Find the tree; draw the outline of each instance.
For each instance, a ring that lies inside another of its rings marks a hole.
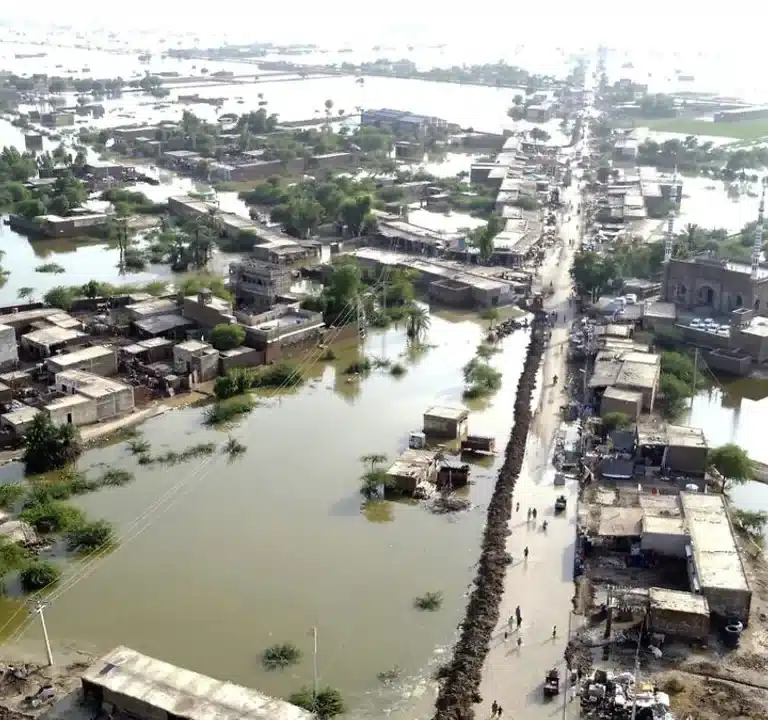
[[[354,237],[359,237],[362,232],[366,217],[370,211],[372,204],[372,197],[368,194],[362,194],[355,197],[345,200],[340,207],[340,216],[343,223]]]
[[[290,695],[289,700],[292,704],[314,713],[321,720],[325,720],[344,713],[346,709],[341,693],[335,689],[330,687],[326,687],[319,690],[315,696],[312,689],[304,688],[300,691]]]
[[[570,272],[578,293],[582,295],[591,295],[596,299],[616,283],[619,278],[618,269],[614,260],[593,251],[580,251],[575,256]]]
[[[663,404],[662,408],[665,416],[670,418],[674,418],[682,412],[684,408],[685,400],[690,397],[691,391],[690,386],[675,376],[669,373],[662,373],[660,383],[663,396]]]
[[[618,412],[605,413],[607,414],[602,419],[603,429],[606,435],[617,429],[622,429],[628,426],[630,422],[629,416],[624,413]]]
[[[61,571],[56,565],[48,561],[36,561],[23,570],[20,575],[20,581],[23,589],[27,592],[32,592],[40,590],[56,582],[61,577]]]
[[[214,348],[220,351],[224,351],[233,349],[242,346],[245,339],[245,331],[240,325],[232,323],[233,324],[220,324],[213,328],[209,337],[209,341]]]
[[[500,314],[499,308],[495,306],[491,306],[482,311],[481,316],[484,319],[489,321],[489,331],[493,328],[494,323],[499,320]]]
[[[486,263],[492,257],[495,246],[494,238],[502,231],[504,224],[503,220],[500,216],[492,215],[486,225],[476,228],[469,233],[468,239],[470,244],[479,250],[480,259]]]
[[[544,142],[548,141],[551,137],[549,133],[542,129],[535,126],[530,132],[530,136],[534,142]]]
[[[25,436],[25,452],[23,458],[27,473],[41,473],[60,468],[76,460],[82,452],[82,447],[77,429],[73,424],[54,425],[49,412],[39,411],[35,416]]]
[[[35,290],[31,287],[26,286],[19,288],[17,295],[20,300],[27,300],[31,303]]]
[[[408,308],[406,319],[406,333],[409,339],[417,340],[428,331],[431,324],[431,320],[426,309],[415,304]]]
[[[361,462],[370,464],[370,471],[372,472],[382,463],[386,462],[387,458],[386,454],[374,453],[370,453],[364,455],[360,457]]]
[[[742,483],[753,479],[755,473],[753,464],[746,451],[736,444],[728,443],[710,451],[708,455],[708,465],[717,470],[724,479],[723,486],[724,491],[727,483]]]

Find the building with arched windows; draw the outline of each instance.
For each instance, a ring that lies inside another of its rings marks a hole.
[[[740,308],[752,309],[756,314],[768,316],[768,265],[760,265],[755,278],[752,273],[750,265],[705,257],[697,257],[692,259],[684,259],[672,258],[665,264],[663,272],[662,295],[663,299],[685,309],[705,309],[712,314],[724,314]]]

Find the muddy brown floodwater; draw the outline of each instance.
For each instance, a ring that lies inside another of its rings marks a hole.
[[[386,706],[414,718],[414,702],[431,715],[433,691],[425,681],[453,644],[479,553],[482,530],[501,459],[472,466],[471,511],[455,516],[435,516],[419,504],[381,503],[362,513],[359,491],[360,455],[384,452],[391,458],[406,447],[408,432],[421,427],[422,414],[430,405],[461,403],[462,367],[473,355],[485,329],[478,321],[449,321],[433,315],[425,352],[409,356],[402,329],[371,335],[365,344],[367,355],[405,360],[409,372],[397,380],[384,369],[359,382],[350,382],[332,365],[315,365],[311,379],[297,392],[267,401],[230,433],[249,446],[246,454],[231,463],[219,454],[201,472],[197,462],[159,469],[138,466],[123,444],[93,449],[81,459],[81,468],[109,465],[135,471],[136,482],[83,497],[79,502],[90,516],[112,519],[129,540],[45,611],[54,646],[71,645],[96,654],[120,643],[198,671],[250,685],[271,694],[284,695],[312,681],[310,628],[318,626],[320,683],[340,688],[357,714],[379,714]],[[471,406],[470,431],[494,435],[503,450],[511,428],[516,387],[528,343],[528,332],[518,331],[506,339],[491,363],[504,371],[504,385],[487,406]],[[226,438],[226,432],[201,426],[201,408],[186,408],[146,422],[142,433],[156,452]],[[259,657],[266,646],[289,640],[305,650],[301,664],[277,673],[263,671]],[[441,590],[446,600],[438,613],[413,610],[413,598],[431,590]],[[159,504],[143,524],[130,523],[180,481],[185,483],[170,505]],[[39,627],[34,623],[20,641],[24,649],[42,648]],[[399,667],[402,679],[387,688],[380,685],[376,674]],[[0,481],[20,476],[19,466],[0,469]]]

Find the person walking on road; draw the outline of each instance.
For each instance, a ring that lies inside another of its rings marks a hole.
[[[500,718],[502,717],[503,710],[501,706],[499,705],[497,709],[497,717]]]
[[[537,517],[537,512],[536,508],[533,508],[532,511],[532,517],[535,521]]]
[[[526,546],[524,549],[524,557],[525,561],[527,561],[529,553],[529,548]]]
[[[556,639],[557,635],[557,630],[556,626],[557,625],[553,626],[552,637],[553,640]]]
[[[516,512],[519,512],[520,507],[520,503],[518,503],[520,502],[516,503]]]
[[[492,717],[495,717],[497,713],[498,709],[498,703],[494,700],[492,704]]]
[[[527,518],[529,522],[531,520],[532,512],[531,508],[528,508],[527,514]]]
[[[520,651],[522,644],[522,638],[519,636],[518,635],[517,641],[517,645],[518,651]]]

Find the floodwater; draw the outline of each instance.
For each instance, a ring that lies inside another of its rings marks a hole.
[[[751,458],[768,464],[768,450],[766,446],[764,429],[768,420],[768,381],[741,379],[732,381],[717,382],[708,389],[700,391],[693,400],[690,409],[684,416],[684,424],[703,429],[710,448],[729,443],[734,443],[745,449]],[[768,485],[755,481],[732,487],[730,494],[736,505],[744,509],[768,511]]]
[[[472,357],[485,327],[469,319],[452,322],[433,315],[425,352],[409,356],[402,329],[370,335],[365,345],[368,356],[404,359],[409,372],[397,380],[381,369],[361,381],[350,381],[332,366],[315,363],[309,373],[313,377],[300,391],[266,401],[230,433],[248,446],[247,454],[231,462],[220,454],[201,464],[195,462],[162,469],[138,466],[122,443],[89,451],[80,462],[82,468],[106,465],[134,470],[138,479],[127,487],[92,494],[78,501],[90,516],[112,519],[128,539],[91,574],[56,601],[46,614],[54,645],[67,644],[96,653],[122,643],[193,669],[250,685],[281,696],[312,682],[310,628],[318,627],[320,682],[341,689],[354,709],[379,715],[383,708],[412,703],[414,694],[423,702],[430,669],[453,642],[474,571],[487,504],[501,457],[472,467],[471,510],[459,515],[436,516],[417,503],[381,501],[363,511],[358,488],[363,466],[358,458],[367,453],[385,453],[391,459],[405,448],[409,432],[421,427],[422,413],[433,404],[459,404],[462,390],[461,367]],[[492,363],[505,372],[503,387],[490,402],[471,406],[470,431],[495,436],[503,449],[511,427],[515,390],[527,343],[527,332],[519,331],[507,338]],[[203,428],[200,408],[186,408],[149,421],[142,430],[157,452],[209,441],[225,442],[228,431]],[[281,672],[266,673],[259,664],[262,649],[277,642],[293,642],[306,652],[302,664]],[[411,606],[415,597],[432,590],[443,591],[445,600],[439,612],[418,612]],[[376,674],[398,666],[402,680],[384,691]],[[176,487],[178,493],[133,527],[130,522]],[[39,630],[34,624],[23,641],[37,648]],[[2,480],[20,476],[19,466],[0,469]]]

